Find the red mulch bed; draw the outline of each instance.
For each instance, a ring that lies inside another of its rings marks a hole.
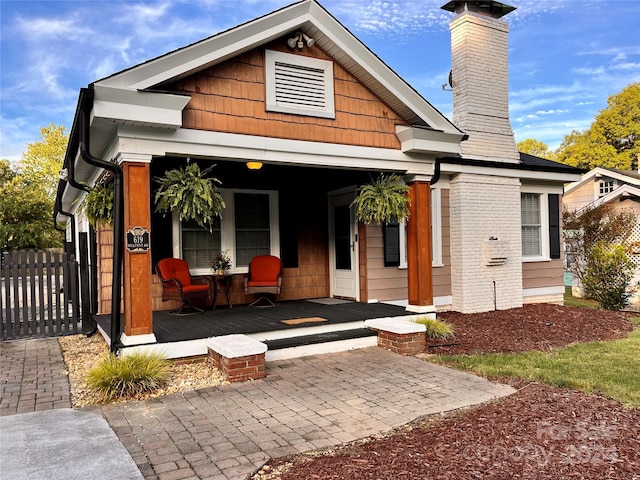
[[[454,329],[455,337],[452,341],[446,342],[431,340],[427,349],[428,353],[447,354],[494,353],[512,353],[536,350],[544,351],[577,342],[587,342],[601,340],[609,340],[626,336],[634,327],[628,320],[629,313],[561,306],[552,304],[535,304],[507,310],[500,310],[476,314],[463,314],[456,312],[445,312],[437,315],[439,319],[451,324]]]
[[[323,456],[312,458],[301,456],[278,459],[271,463],[275,473],[286,464],[285,472],[261,477],[285,480],[416,480],[431,479],[448,480],[471,479],[605,479],[640,480],[640,409],[624,408],[619,402],[597,395],[535,383],[504,379],[519,390],[516,394],[491,403],[465,410],[425,418],[382,438],[370,439],[338,448]],[[456,337],[450,346],[437,346],[433,341],[427,351],[440,353],[515,352],[550,349],[573,343],[625,337],[634,327],[627,319],[629,314],[551,305],[532,305],[517,309],[468,315],[449,312],[438,317],[454,325]]]

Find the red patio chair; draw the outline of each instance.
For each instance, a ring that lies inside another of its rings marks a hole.
[[[264,294],[248,306],[253,307],[271,307],[276,305],[269,296],[280,294],[282,281],[282,263],[280,258],[270,255],[260,255],[252,258],[249,265],[249,270],[244,279],[244,290],[245,294],[259,294]]]
[[[162,301],[175,300],[181,300],[182,306],[177,310],[168,313],[175,315],[190,315],[204,313],[203,309],[195,306],[193,302],[204,301],[211,301],[213,297],[213,282],[210,276],[192,276],[189,271],[188,263],[185,260],[177,258],[166,258],[158,262],[156,266],[156,272],[162,283]]]

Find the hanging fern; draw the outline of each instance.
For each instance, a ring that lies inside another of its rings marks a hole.
[[[356,197],[351,205],[356,207],[356,218],[365,224],[378,223],[382,225],[395,222],[399,222],[409,217],[409,199],[407,194],[411,188],[402,183],[400,176],[393,174],[385,176],[382,172],[377,179],[374,179],[368,184],[363,185],[358,188]]]
[[[217,178],[205,176],[215,167],[215,164],[201,171],[198,163],[189,163],[186,167],[169,170],[161,177],[154,179],[158,182],[159,187],[155,195],[156,211],[161,213],[174,212],[179,214],[181,219],[187,221],[192,220],[210,231],[213,219],[217,217],[221,218],[225,203],[215,184],[222,184]]]
[[[107,186],[103,185],[97,185],[88,192],[83,203],[82,209],[90,224],[95,228],[102,224],[114,225],[114,191],[112,183]]]

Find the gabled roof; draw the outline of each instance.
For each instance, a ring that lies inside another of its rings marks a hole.
[[[606,177],[615,179],[623,183],[640,187],[640,174],[635,171],[630,171],[601,167],[596,167],[583,175],[581,180],[572,183],[566,186],[565,191],[567,193],[575,189],[580,186],[584,185],[602,177]]]
[[[163,86],[178,79],[183,78],[276,39],[302,31],[314,39],[317,47],[321,49],[412,125],[462,136],[462,132],[450,121],[409,85],[315,0],[303,0],[205,39],[94,82],[97,102],[106,97],[111,101],[118,91],[140,91],[161,90]],[[171,124],[171,116],[167,121],[167,127]]]

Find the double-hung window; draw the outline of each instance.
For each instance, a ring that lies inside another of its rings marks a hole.
[[[560,195],[546,192],[542,189],[533,189],[521,192],[521,236],[523,261],[539,261],[560,258]]]
[[[174,237],[180,240],[174,243],[174,256],[186,259],[193,274],[211,273],[211,262],[219,252],[224,252],[232,258],[231,273],[243,273],[247,271],[249,262],[253,256],[264,254],[280,255],[279,234],[278,196],[276,191],[220,189],[226,205],[221,218],[215,220],[211,231],[202,228],[195,222],[182,222],[174,215]]]
[[[543,257],[542,214],[541,207],[542,195],[531,193],[521,193],[521,207],[522,251],[523,257]]]

